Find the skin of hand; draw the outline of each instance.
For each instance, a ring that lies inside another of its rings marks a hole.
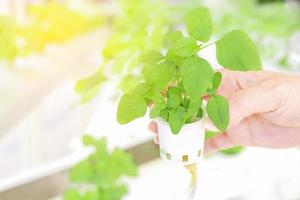
[[[221,85],[217,93],[228,98],[229,103],[230,121],[227,131],[205,141],[205,154],[210,154],[220,150],[239,145],[272,148],[285,148],[300,147],[300,77],[278,73],[266,71],[236,72],[224,69],[220,70],[223,76]],[[157,126],[155,122],[151,122],[148,127],[152,132],[157,133]],[[210,121],[207,121],[206,126],[207,129],[215,129]],[[158,144],[156,133],[153,141]]]

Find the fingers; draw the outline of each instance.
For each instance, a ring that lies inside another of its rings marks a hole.
[[[275,110],[279,107],[280,101],[280,95],[270,87],[266,85],[262,84],[257,86],[241,90],[237,92],[228,98],[229,103],[230,121],[228,129],[235,127],[238,124],[244,119],[254,114],[271,112]]]
[[[244,72],[236,71],[232,71],[225,69],[220,69],[219,72],[222,73],[222,81],[220,86],[218,90],[218,94],[228,97],[229,96],[240,90],[255,86],[256,85],[262,83],[262,82],[271,78],[274,78],[279,76],[279,74],[271,72],[265,71],[252,71]]]
[[[155,144],[159,144],[158,134],[157,125],[153,120],[152,122],[150,122],[149,126],[148,124],[148,129],[152,132],[154,133],[153,141]]]
[[[233,142],[229,136],[225,133],[221,134],[220,134],[212,138],[208,139],[205,141],[204,150],[204,154],[207,155],[214,153],[220,150],[230,148],[236,146],[235,142]]]
[[[153,121],[151,121],[148,126],[148,128],[151,132],[156,133],[158,133],[157,126],[157,124]]]

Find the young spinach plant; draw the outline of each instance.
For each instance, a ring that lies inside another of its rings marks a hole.
[[[155,118],[159,117],[168,122],[173,134],[178,134],[183,126],[188,123],[194,122],[200,119],[204,116],[203,97],[209,97],[206,107],[206,111],[208,116],[217,128],[222,131],[227,129],[229,122],[229,106],[226,98],[217,94],[217,90],[222,80],[222,74],[218,72],[214,72],[208,61],[198,56],[198,52],[203,50],[212,43],[208,43],[213,34],[213,24],[210,12],[207,8],[196,8],[187,13],[185,17],[185,22],[188,34],[186,37],[178,31],[169,36],[169,44],[165,50],[168,52],[164,55],[158,50],[153,50],[144,54],[140,59],[144,66],[143,68],[144,82],[139,83],[132,91],[123,95],[120,100],[117,113],[117,121],[121,124],[125,124],[145,115],[148,107],[151,107],[150,117]],[[259,53],[254,43],[246,33],[241,30],[233,30],[215,42],[216,48],[216,55],[218,63],[225,68],[242,71],[251,70],[260,70],[262,65]]]
[[[63,199],[66,200],[89,200],[93,199],[110,200],[120,200],[127,192],[127,188],[125,184],[120,181],[125,176],[133,177],[137,175],[137,168],[132,159],[131,155],[119,149],[115,149],[111,152],[108,151],[106,139],[102,138],[98,140],[90,136],[83,136],[83,143],[87,146],[93,147],[95,151],[86,159],[81,161],[69,171],[69,178],[72,183],[71,187],[64,192]]]

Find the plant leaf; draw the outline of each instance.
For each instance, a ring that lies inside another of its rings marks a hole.
[[[166,41],[169,42],[173,43],[179,39],[184,37],[183,36],[183,35],[181,31],[177,31],[173,32],[169,34],[166,35]]]
[[[141,80],[141,77],[140,76],[136,76],[131,74],[129,75],[128,75],[123,78],[122,79],[119,85],[119,88],[123,91],[121,92],[127,93],[131,92]]]
[[[240,30],[235,30],[223,36],[224,37],[217,41],[216,46],[216,51],[217,59],[220,65],[231,70],[243,71],[254,70],[261,70],[262,68],[261,59],[258,50],[256,46],[249,36],[244,32]]]
[[[201,7],[203,8],[196,8],[187,13],[185,19],[187,26],[188,31],[191,36],[198,40],[203,42],[207,42],[211,37],[213,32],[213,23],[211,15],[209,9],[207,8]]]
[[[67,188],[64,192],[63,197],[64,200],[80,200],[82,199],[79,191],[74,188],[70,188],[68,190]]]
[[[205,136],[205,140],[210,139],[208,138],[212,138],[218,135],[220,133],[211,131],[206,131]]]
[[[221,131],[225,131],[227,129],[229,122],[229,106],[228,101],[225,97],[216,95],[216,96],[211,97],[208,102],[206,107],[207,113],[209,117],[217,128]]]
[[[195,114],[196,114],[200,107],[201,107],[202,103],[201,98],[200,100],[196,99],[192,99],[189,104],[189,105],[185,114],[185,120],[186,120],[190,118]]]
[[[213,75],[213,71],[209,63],[205,60],[201,58],[197,57],[192,57],[184,60],[181,68],[180,69],[182,80],[184,87],[187,93],[191,98],[195,98],[200,100],[201,96],[205,94],[211,83]]]
[[[171,62],[175,65],[179,67],[182,65],[182,62],[184,58],[182,57],[177,56],[173,53],[170,51],[168,51],[167,54],[166,59],[167,57],[167,60]]]
[[[189,57],[195,55],[199,51],[199,47],[197,46],[197,42],[194,38],[188,37],[184,38],[181,38],[175,41],[171,47],[170,46],[169,52],[171,52],[167,54],[169,54],[180,57]]]
[[[175,109],[174,109],[169,112],[169,117],[168,121],[172,132],[174,134],[178,134],[183,126],[185,122],[184,115],[185,115],[185,111],[184,108],[180,107],[179,107]]]
[[[93,176],[93,172],[92,168],[89,163],[88,161],[84,160],[80,162],[69,171],[69,179],[74,182],[87,182],[91,180]]]
[[[147,105],[143,97],[139,95],[131,94],[126,94],[124,95],[123,95],[120,101],[118,106],[117,117],[117,121],[121,124],[126,124],[132,121],[137,118],[141,117],[145,115],[147,109]]]
[[[160,104],[165,103],[165,98],[161,93],[157,92],[151,92],[149,96],[149,98],[152,102],[152,103],[156,104]]]
[[[168,105],[173,108],[177,108],[182,102],[183,101],[182,97],[181,92],[178,88],[170,87],[168,91]]]
[[[213,96],[216,95],[218,87],[220,86],[222,78],[222,74],[220,72],[216,72],[213,77],[212,84],[211,88],[208,89],[207,93],[209,96]]]
[[[166,61],[159,64],[151,65],[146,66],[143,71],[144,77],[147,83],[148,83],[160,89],[162,89],[170,82],[174,75],[176,71],[176,68],[173,63],[169,62],[170,61]]]
[[[216,89],[220,86],[222,78],[222,74],[219,72],[215,72],[213,77],[212,86],[213,89]]]
[[[155,104],[153,108],[151,109],[150,114],[150,118],[152,119],[156,118],[160,116],[161,110],[165,109],[167,106],[164,104]]]
[[[163,60],[164,58],[164,57],[159,51],[155,50],[150,50],[152,51],[149,51],[141,56],[139,60],[144,63],[150,64],[154,64],[158,62]]]
[[[147,83],[141,83],[137,85],[133,91],[133,93],[137,95],[144,96],[150,91],[151,91],[151,86]]]
[[[166,108],[160,111],[160,117],[166,121],[168,121],[169,117],[169,112],[168,108]]]
[[[200,119],[201,117],[202,119],[204,112],[203,114],[203,109],[200,107],[196,115],[196,117]]]
[[[241,146],[237,146],[235,147],[234,147],[222,150],[222,151],[219,152],[226,155],[235,155],[241,153],[244,149],[245,151],[245,147]]]
[[[189,98],[185,97],[184,96],[183,103],[183,107],[186,109],[188,109],[189,106],[191,101]]]
[[[107,79],[104,74],[102,70],[98,70],[96,73],[86,78],[80,80],[76,82],[75,88],[76,92],[82,95],[81,103],[86,103],[93,99],[94,97],[98,95],[100,86],[104,83]]]
[[[96,139],[89,135],[83,135],[82,138],[82,142],[85,146],[94,145],[96,143]]]

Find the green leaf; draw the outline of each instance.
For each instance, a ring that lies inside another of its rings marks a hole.
[[[94,175],[91,165],[86,161],[85,160],[78,163],[78,164],[69,171],[69,179],[74,182],[87,182],[91,180],[91,179]]]
[[[181,38],[175,41],[172,46],[171,46],[169,50],[170,52],[169,54],[180,57],[188,57],[196,55],[199,50],[199,47],[197,46],[197,42],[194,38],[188,37],[184,38]]]
[[[144,63],[150,64],[154,64],[158,62],[163,60],[164,58],[164,57],[160,52],[155,50],[150,50],[152,51],[149,51],[143,55],[141,56],[139,60]]]
[[[231,148],[225,149],[221,151],[220,152],[226,155],[230,155],[229,156],[238,154],[242,152],[245,148],[246,147],[240,146],[235,146],[237,147],[233,147]]]
[[[192,57],[184,60],[181,68],[180,69],[182,80],[184,87],[188,95],[192,98],[200,99],[206,92],[210,85],[212,80],[213,75],[213,71],[209,63],[205,60],[201,58],[197,57]]]
[[[168,121],[172,132],[174,134],[178,134],[183,126],[185,122],[184,115],[185,115],[185,111],[184,108],[180,107],[176,108],[178,109],[174,109],[169,112],[169,117]]]
[[[201,119],[202,118],[204,113],[203,114],[203,109],[200,107],[196,115],[197,118]]]
[[[215,72],[213,77],[212,86],[213,89],[216,89],[220,86],[222,78],[222,74],[219,72]]]
[[[207,139],[212,138],[218,135],[220,133],[211,131],[206,131],[205,136],[206,141]]]
[[[137,85],[133,91],[134,94],[142,96],[148,95],[146,94],[150,92],[152,88],[151,87],[148,83],[141,83]]]
[[[169,117],[169,112],[168,108],[166,108],[160,111],[160,117],[166,121],[168,121]]]
[[[200,100],[194,99],[192,99],[189,104],[189,105],[185,114],[185,120],[187,120],[193,116],[197,113],[202,104],[201,98]]]
[[[176,68],[173,63],[169,62],[170,61],[166,61],[159,64],[151,65],[146,66],[143,71],[144,77],[147,83],[148,83],[160,89],[162,89],[170,82],[174,75],[176,71]]]
[[[177,56],[173,53],[174,52],[168,51],[167,54],[166,59],[171,62],[175,65],[179,67],[181,67],[183,59],[185,58]]]
[[[183,38],[182,32],[180,31],[176,31],[174,32],[173,32],[167,35],[166,38],[167,41],[173,43],[178,40],[178,39]]]
[[[151,109],[150,114],[150,118],[152,119],[156,118],[160,116],[161,110],[165,109],[167,106],[164,104],[155,104],[153,108]]]
[[[100,89],[100,85],[96,86],[92,88],[91,89],[86,91],[81,94],[82,95],[81,98],[80,103],[83,104],[89,102],[99,94]]]
[[[117,148],[115,148],[111,154],[109,160],[109,162],[111,162],[115,165],[111,165],[114,167],[110,169],[114,174],[118,174],[119,176],[124,175],[133,176],[131,177],[137,176],[137,168],[134,162],[133,163],[133,158],[131,154],[127,153],[121,149]]]
[[[117,117],[117,121],[121,124],[126,124],[132,121],[137,118],[141,117],[145,115],[147,109],[147,105],[143,97],[139,95],[131,94],[126,94],[124,95],[123,95],[120,101],[118,106]]]
[[[69,189],[68,189],[64,192],[63,196],[63,200],[81,200],[81,196],[79,191],[75,189],[71,188]]]
[[[206,107],[207,113],[209,117],[217,128],[221,131],[225,131],[227,129],[229,122],[229,106],[228,101],[225,97],[216,95],[216,96],[211,97],[208,102]]]
[[[152,103],[157,104],[161,104],[165,103],[165,98],[161,93],[157,92],[151,92],[149,98],[152,102]]]
[[[81,200],[95,200],[100,199],[99,196],[99,192],[96,190],[93,190],[85,192],[84,196],[83,194],[83,199]]]
[[[216,51],[217,59],[220,65],[231,70],[243,71],[254,70],[261,70],[262,68],[261,59],[258,50],[256,46],[249,36],[244,32],[240,30],[235,30],[224,36],[224,37],[217,41],[216,46]]]
[[[184,96],[183,103],[183,107],[186,109],[188,109],[189,106],[191,101],[189,98],[185,97]]]
[[[107,79],[103,73],[102,69],[100,69],[94,74],[86,78],[80,80],[76,82],[75,88],[76,92],[82,95],[81,102],[82,103],[86,103],[93,99],[93,98],[99,94],[99,90],[102,83],[104,83]]]
[[[89,135],[85,135],[82,137],[82,141],[85,146],[94,145],[96,143],[96,139]]]
[[[181,92],[178,88],[170,87],[168,91],[168,105],[173,108],[177,108],[182,102],[183,101],[182,97]]]
[[[131,74],[126,76],[125,76],[122,80],[119,85],[120,89],[125,93],[128,93],[132,91],[141,80],[141,77],[140,76],[136,76]]]
[[[185,19],[187,26],[188,31],[192,37],[196,38],[198,40],[203,42],[207,42],[211,37],[213,32],[213,23],[212,18],[210,12],[208,8],[196,8],[187,13]]]
[[[216,95],[218,87],[220,86],[222,78],[222,74],[220,72],[216,72],[213,77],[212,84],[211,88],[208,89],[207,93],[209,96],[213,96]]]

